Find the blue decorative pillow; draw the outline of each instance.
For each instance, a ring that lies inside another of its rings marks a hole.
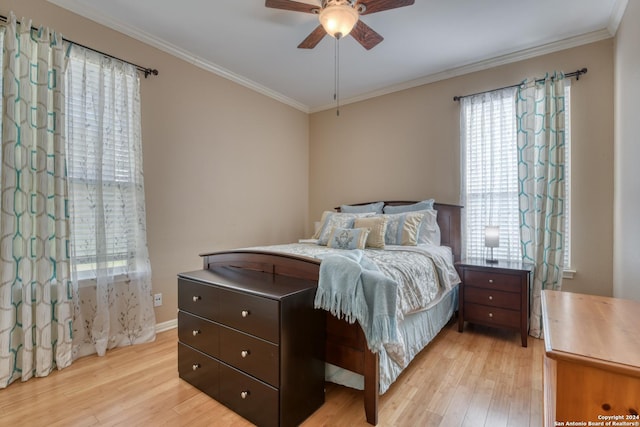
[[[385,202],[376,202],[364,205],[341,205],[339,210],[343,213],[371,213],[382,214],[383,207]]]
[[[432,209],[435,201],[434,199],[429,199],[413,204],[409,205],[391,206],[384,206],[384,214],[394,214],[410,212],[414,212],[423,210]]]
[[[358,249],[364,249],[369,232],[369,228],[344,228],[334,227],[330,234],[327,246],[331,248],[351,250]]]

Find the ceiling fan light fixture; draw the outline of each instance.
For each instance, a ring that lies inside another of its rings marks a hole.
[[[359,14],[355,8],[346,4],[334,4],[326,7],[320,11],[319,20],[321,24],[327,33],[335,38],[339,39],[348,35],[356,24],[359,18]]]

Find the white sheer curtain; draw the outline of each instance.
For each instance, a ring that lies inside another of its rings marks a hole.
[[[488,254],[484,239],[484,230],[486,226],[498,226],[500,230],[500,246],[494,249],[494,254],[497,259],[521,261],[520,238],[520,230],[518,214],[518,181],[515,106],[515,88],[508,88],[466,97],[461,99],[461,117],[462,193],[464,209],[463,225],[464,258],[486,258]]]
[[[18,24],[15,15],[11,12],[6,28],[0,29],[0,38],[3,52],[2,63],[2,146],[0,161],[0,389],[19,379],[25,381],[32,377],[46,376],[56,367],[60,369],[72,364],[71,333],[72,311],[69,259],[67,249],[69,226],[66,213],[67,191],[65,176],[64,135],[64,53],[61,36],[46,29],[32,30],[30,20],[22,19],[22,24]]]
[[[96,352],[100,355],[114,347],[150,341],[155,338],[155,320],[151,292],[151,273],[146,240],[146,225],[141,143],[139,81],[135,67],[73,45],[69,53],[66,77],[67,91],[67,114],[68,168],[71,220],[72,277],[75,295],[74,338],[74,358]]]

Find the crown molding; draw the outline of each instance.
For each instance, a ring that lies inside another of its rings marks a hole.
[[[341,106],[408,89],[488,69],[548,54],[567,49],[611,38],[612,36],[608,29],[604,29],[527,49],[526,49],[458,67],[422,77],[417,79],[386,87],[376,91],[371,92],[351,98],[341,100]],[[328,110],[335,108],[335,104],[328,104],[320,107],[311,109],[310,113],[318,112]]]
[[[248,79],[214,63],[206,60],[161,39],[122,23],[102,13],[75,0],[47,0],[48,2],[124,34],[205,70],[213,73],[262,94],[306,113],[310,112],[309,107],[295,100]]]
[[[615,36],[619,27],[625,12],[628,2],[628,0],[616,0],[611,12],[610,17],[607,28],[611,35]]]
[[[610,16],[607,28],[543,45],[525,49],[435,73],[395,85],[389,86],[351,98],[341,100],[341,106],[347,105],[380,96],[459,76],[496,67],[599,41],[613,37],[622,19],[628,0],[616,0]],[[224,68],[212,62],[196,56],[161,39],[117,21],[75,0],[47,0],[47,1],[156,48],[162,51],[229,80],[290,106],[307,114],[328,110],[335,108],[335,104],[328,104],[317,107],[311,107],[295,100]]]

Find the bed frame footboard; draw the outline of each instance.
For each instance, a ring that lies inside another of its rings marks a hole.
[[[326,318],[325,361],[334,365],[363,375],[365,380],[364,397],[365,414],[368,423],[376,425],[378,421],[379,377],[378,355],[373,353],[368,349],[363,331],[357,323],[350,324],[327,313]],[[224,266],[258,271],[318,281],[320,261],[316,259],[284,254],[245,250],[230,251],[202,254],[204,270]]]

